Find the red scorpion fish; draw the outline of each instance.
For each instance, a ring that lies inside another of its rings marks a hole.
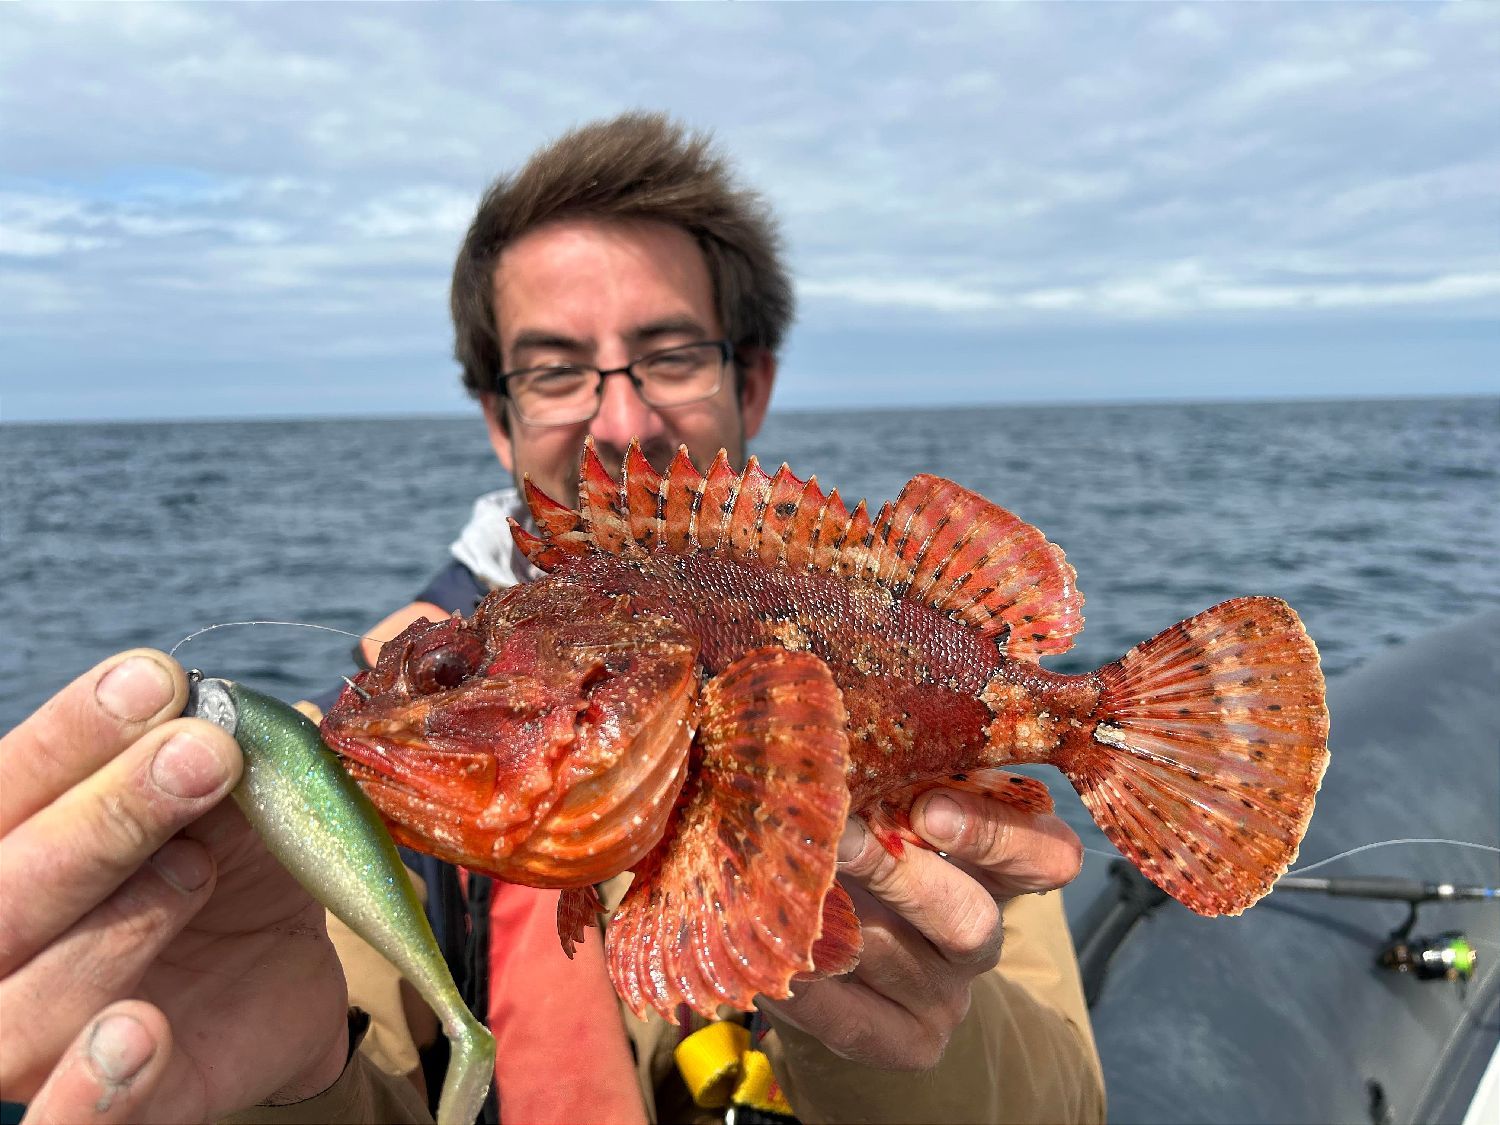
[[[756,993],[783,998],[798,975],[845,973],[857,962],[861,939],[850,899],[835,880],[836,844],[847,816],[856,812],[890,851],[924,843],[909,828],[912,802],[938,785],[987,795],[1031,812],[1053,808],[1044,785],[1001,767],[1044,762],[1064,773],[1111,842],[1156,884],[1201,915],[1237,914],[1260,898],[1295,859],[1327,761],[1327,714],[1316,648],[1287,604],[1264,596],[1233,599],[1174,626],[1091,674],[1070,677],[1043,670],[1038,658],[1067,651],[1083,623],[1074,570],[1035,527],[944,478],[918,476],[874,516],[782,468],[769,478],[754,460],[737,476],[722,451],[704,476],[681,449],[663,476],[632,445],[616,482],[586,446],[576,512],[524,483],[537,535],[512,525],[517,544],[547,577],[485,598],[472,617],[412,624],[341,695],[322,732],[402,843],[507,881],[563,890],[558,929],[568,951],[600,904],[592,885],[628,869],[635,878],[607,929],[607,960],[615,988],[635,1012],[748,1007]]]

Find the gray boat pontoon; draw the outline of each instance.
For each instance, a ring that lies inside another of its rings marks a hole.
[[[1122,864],[1092,858],[1066,895],[1107,1078],[1111,1121],[1126,1123],[1484,1123],[1500,1123],[1500,899],[1422,903],[1411,920],[1408,903],[1278,889],[1239,919],[1203,919],[1174,903]],[[1329,683],[1332,759],[1298,863],[1303,866],[1369,842],[1402,838],[1446,838],[1500,847],[1500,615],[1489,614],[1387,651]],[[1373,849],[1322,867],[1305,882],[1328,877],[1339,890],[1500,886],[1500,854],[1473,848],[1408,844]],[[1378,963],[1399,938],[1410,959],[1427,947],[1428,960],[1403,972]],[[1468,965],[1472,979],[1443,979],[1444,956],[1452,977]]]

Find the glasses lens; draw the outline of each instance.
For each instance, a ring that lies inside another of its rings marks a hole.
[[[598,372],[590,368],[562,366],[534,369],[510,377],[507,390],[523,420],[539,424],[562,424],[585,420],[592,415],[597,405]]]
[[[728,345],[717,341],[666,349],[638,358],[626,369],[611,370],[608,375],[630,375],[644,401],[654,407],[679,406],[711,397],[719,391],[728,361]],[[536,425],[567,425],[591,419],[599,408],[602,373],[596,368],[585,366],[561,365],[528,369],[505,376],[505,390],[522,421]]]
[[[642,397],[653,406],[680,405],[709,397],[719,389],[725,365],[725,350],[719,343],[704,343],[669,349],[644,356],[633,364],[633,372],[640,381]]]

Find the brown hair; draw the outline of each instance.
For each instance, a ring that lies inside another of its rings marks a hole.
[[[753,347],[777,351],[793,316],[793,290],[783,263],[775,221],[761,197],[735,183],[728,163],[705,133],[691,133],[662,114],[629,113],[570,131],[534,155],[517,173],[498,179],[485,194],[461,248],[453,273],[451,309],[455,330],[455,353],[466,389],[473,395],[491,389],[501,366],[499,327],[493,309],[493,273],[506,245],[547,222],[572,217],[653,219],[683,227],[693,236],[705,255],[720,321],[736,350]]]

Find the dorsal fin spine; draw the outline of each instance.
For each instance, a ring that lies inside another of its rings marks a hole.
[[[758,459],[752,455],[749,459],[743,474],[725,538],[734,556],[747,561],[758,558],[761,522],[769,492],[770,479],[759,466]]]
[[[816,511],[809,517],[806,549],[800,563],[793,563],[805,570],[813,570],[819,547],[823,521],[828,509],[829,500],[816,485],[817,477],[809,477],[808,490],[816,489]]]
[[[703,479],[692,463],[685,446],[679,445],[666,473],[662,475],[658,497],[658,509],[660,513],[663,541],[668,548],[679,553],[692,553],[696,548],[695,534],[697,503],[701,493]]]
[[[904,510],[903,500],[915,491],[910,483],[903,489],[895,507],[885,514],[880,566],[875,578],[883,584],[893,586],[902,581],[909,572],[909,561],[906,552],[913,523],[923,509],[921,503],[913,503],[905,514],[907,518],[898,520],[898,514]]]
[[[814,570],[831,571],[835,569],[837,542],[846,530],[849,517],[848,511],[836,487],[827,494],[815,536],[817,546],[809,563]]]
[[[699,541],[702,548],[709,551],[720,549],[740,488],[741,477],[729,467],[727,455],[722,449],[712,465],[708,474],[699,519]]]
[[[610,554],[619,555],[625,552],[629,529],[625,514],[620,505],[620,484],[611,477],[598,457],[591,437],[585,441],[581,467],[579,492],[581,513],[596,547]]]
[[[762,564],[775,568],[784,567],[787,547],[787,533],[795,517],[804,482],[792,474],[788,466],[783,462],[771,480],[761,516],[761,528],[757,557]],[[788,504],[791,508],[783,513]]]
[[[690,520],[688,534],[688,542],[695,549],[701,549],[701,543],[698,536],[699,521],[707,479],[700,476],[692,490],[690,505]]]
[[[658,500],[660,492],[661,478],[644,454],[636,440],[631,440],[622,463],[620,489],[621,500],[626,511],[631,540],[640,548],[649,551],[659,542],[661,534],[660,514]]]
[[[867,553],[867,547],[864,542],[869,526],[869,516],[866,502],[862,498],[851,514],[849,521],[834,547],[835,557],[840,575],[846,578],[852,578],[859,569],[862,555]]]
[[[815,476],[803,482],[800,493],[795,502],[796,508],[783,533],[783,543],[781,564],[789,569],[805,569],[810,565],[818,523],[827,501],[820,490]]]
[[[585,445],[575,526],[569,526],[570,514],[528,484],[527,493],[543,538],[519,534],[515,540],[529,558],[548,569],[564,559],[599,552],[640,557],[659,544],[677,553],[714,552],[775,569],[820,571],[862,584],[879,585],[897,598],[924,604],[993,638],[1005,633],[1006,653],[1024,660],[1067,650],[1083,622],[1075,574],[1059,549],[1018,517],[951,482],[924,474],[912,479],[894,502],[883,504],[874,518],[862,499],[850,513],[835,488],[825,495],[813,477],[803,482],[784,464],[769,478],[752,456],[742,474],[735,474],[722,449],[706,474],[700,474],[681,447],[665,473],[659,475],[634,443],[627,453],[619,482],[608,477],[590,440]]]
[[[877,582],[883,560],[889,549],[891,524],[894,512],[891,502],[884,502],[873,520],[865,541],[867,554],[858,574],[859,579],[870,582]]]

